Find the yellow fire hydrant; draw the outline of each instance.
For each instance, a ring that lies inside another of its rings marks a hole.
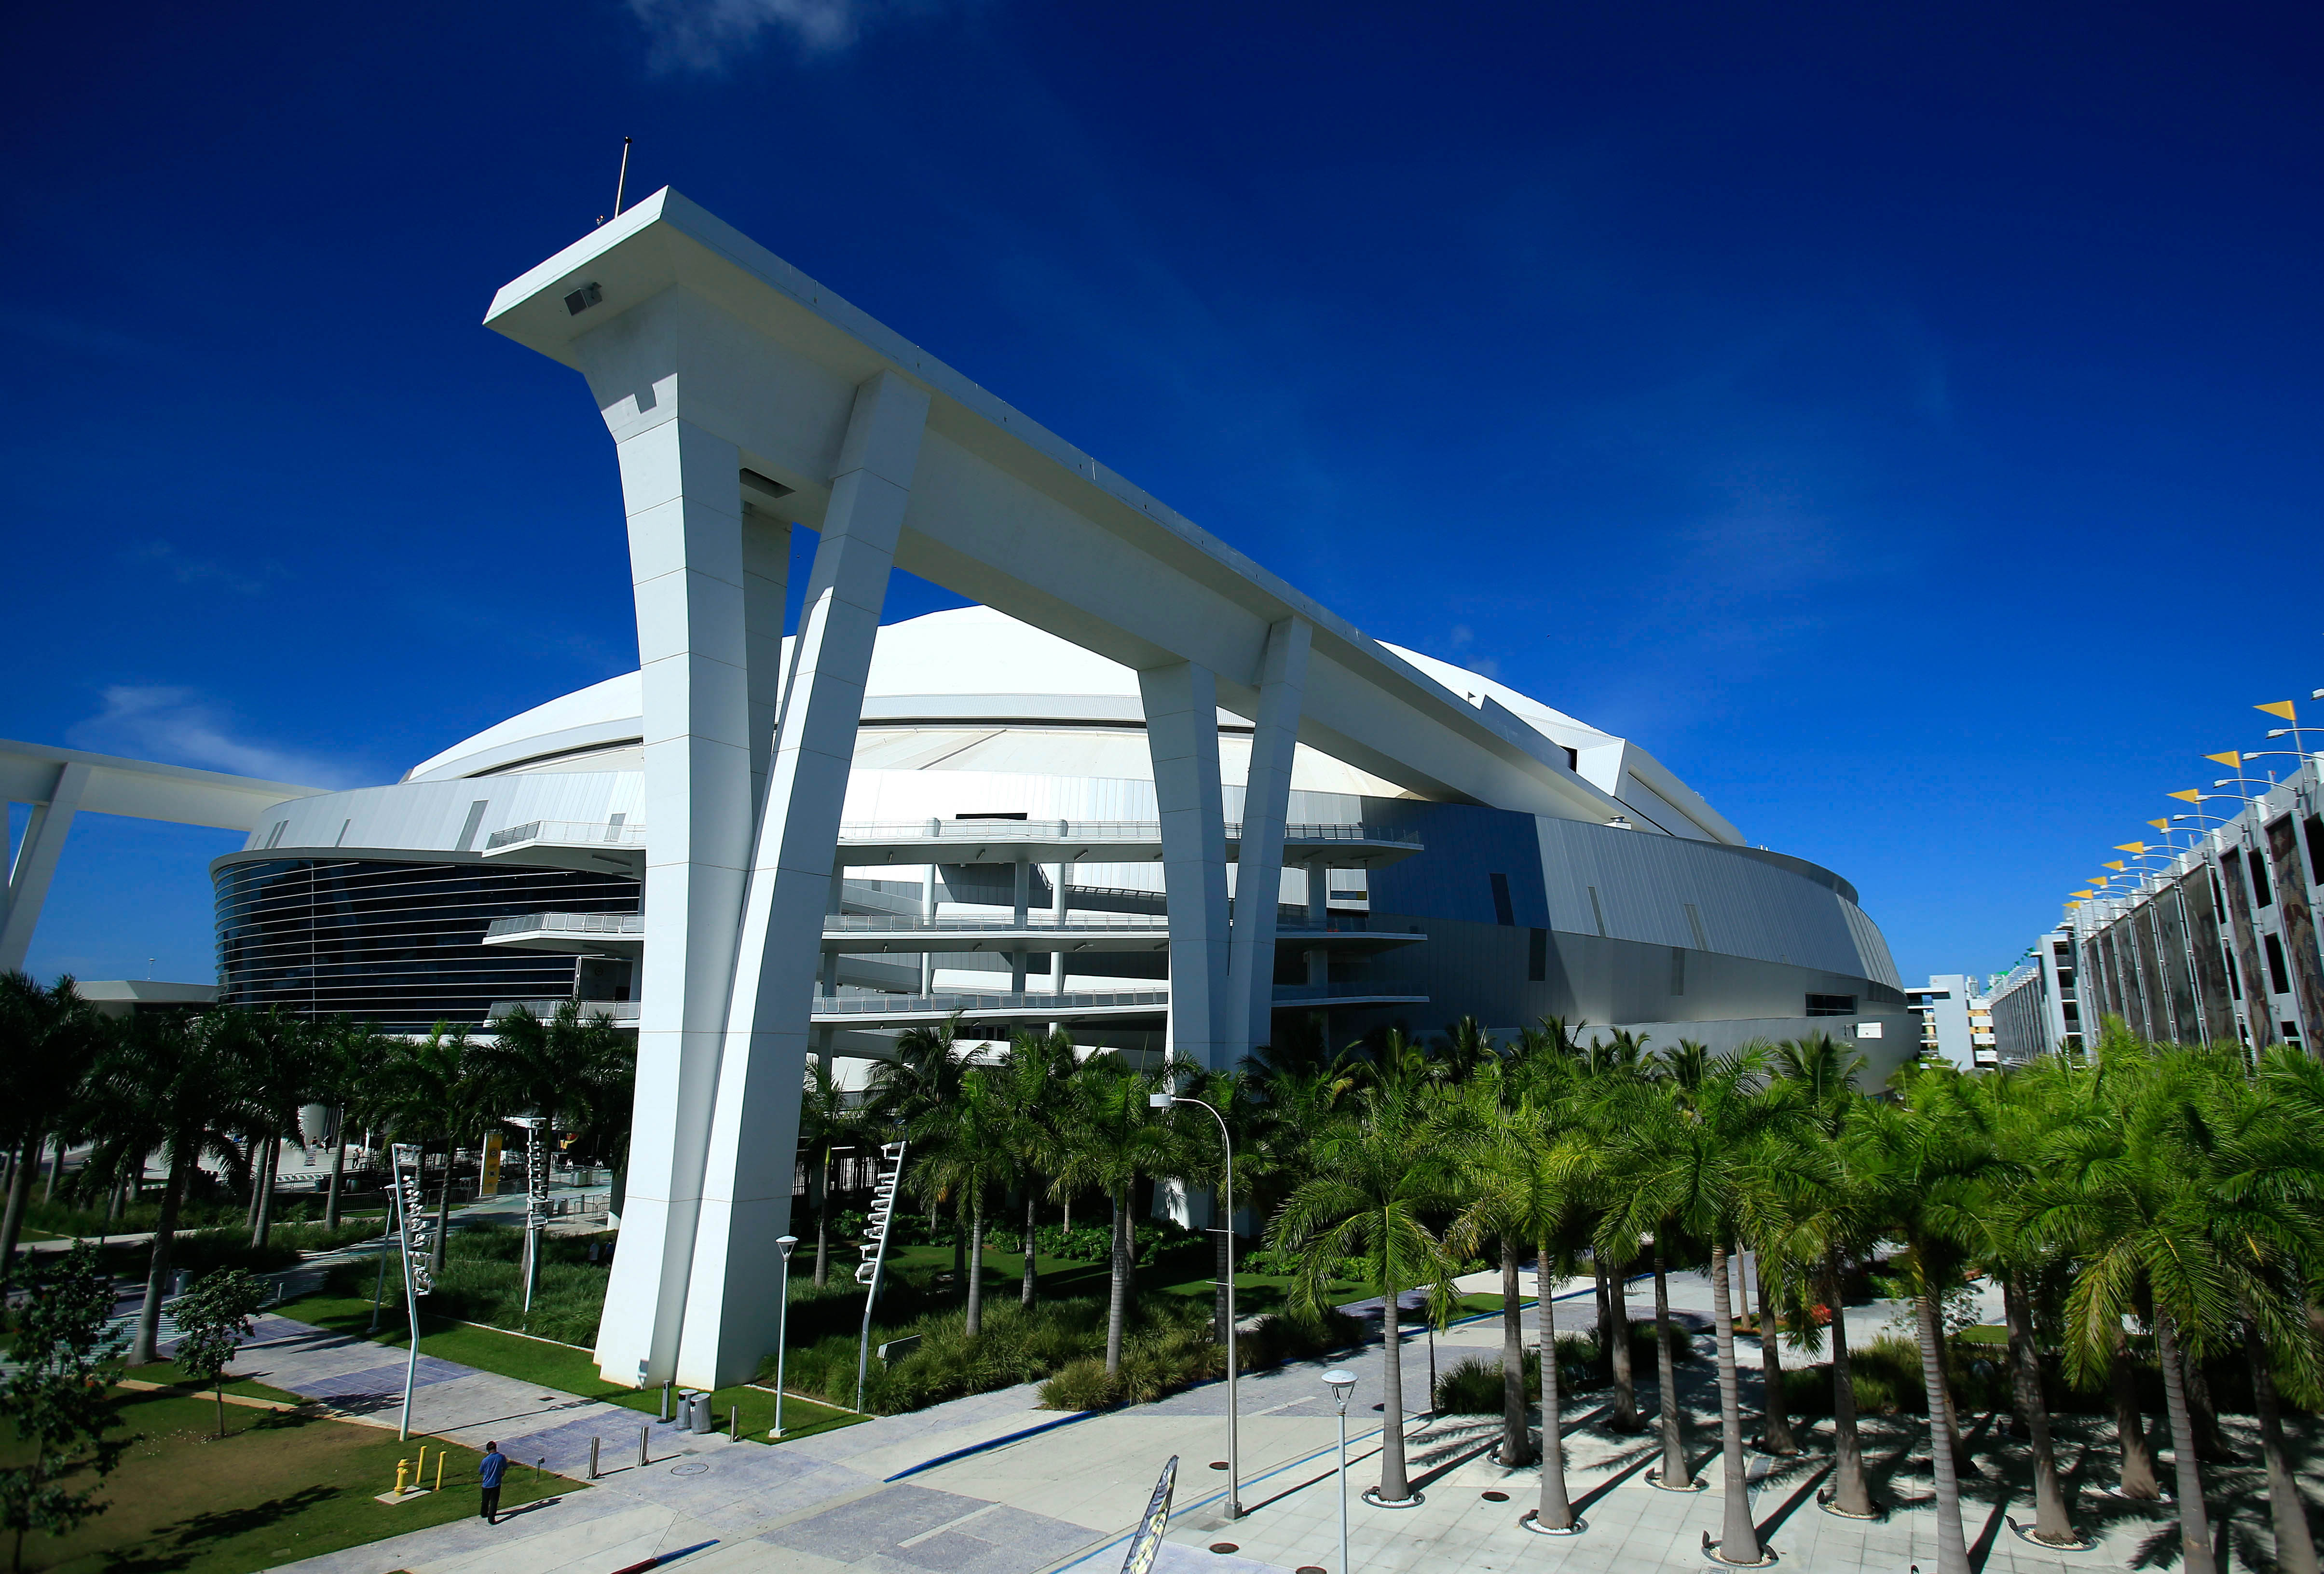
[[[394,1494],[400,1497],[405,1490],[407,1476],[410,1462],[409,1459],[402,1459],[398,1460]]]

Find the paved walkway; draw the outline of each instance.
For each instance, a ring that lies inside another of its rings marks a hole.
[[[1031,1387],[1012,1388],[773,1446],[687,1435],[649,1422],[650,1463],[635,1464],[640,1413],[422,1358],[414,1427],[475,1445],[492,1436],[515,1459],[576,1477],[586,1470],[589,1438],[603,1438],[606,1476],[593,1487],[542,1500],[494,1527],[462,1521],[289,1566],[309,1574],[605,1574],[654,1556],[706,1574],[762,1569],[816,1574],[1113,1574],[1164,1459],[1179,1457],[1178,1496],[1160,1567],[1167,1574],[1279,1574],[1308,1566],[1337,1569],[1336,1415],[1318,1363],[1301,1363],[1240,1384],[1244,1518],[1224,1516],[1225,1388],[1215,1383],[1136,1409],[1077,1418],[1038,1410]],[[1505,1470],[1491,1459],[1495,1417],[1425,1417],[1426,1340],[1415,1338],[1403,1350],[1408,1468],[1423,1499],[1416,1509],[1351,1506],[1352,1565],[1365,1570],[1549,1569],[1597,1571],[1706,1569],[1701,1539],[1719,1533],[1720,1478],[1711,1362],[1687,1362],[1679,1385],[1702,1493],[1666,1493],[1644,1482],[1655,1440],[1605,1431],[1600,1395],[1581,1396],[1568,1417],[1569,1482],[1590,1529],[1578,1538],[1539,1538],[1517,1523],[1538,1493],[1537,1469]],[[1829,1468],[1829,1427],[1808,1428],[1801,1459],[1751,1459],[1755,1515],[1786,1567],[1889,1573],[1935,1561],[1924,1428],[1877,1417],[1865,1427],[1874,1488],[1891,1514],[1868,1524],[1818,1511]],[[2021,1451],[1982,1420],[1971,1431],[1979,1469],[1966,1483],[1965,1526],[1980,1574],[2027,1574],[2133,1567],[2172,1536],[2163,1508],[2110,1501],[2102,1426],[2062,1418],[2062,1455],[2080,1475],[2077,1521],[2102,1540],[2086,1554],[2037,1550],[2008,1528],[2031,1517],[2029,1471]],[[236,1369],[392,1424],[403,1365],[396,1352],[271,1317]],[[1378,1480],[1381,1358],[1376,1346],[1350,1362],[1360,1379],[1350,1407],[1351,1486]],[[1439,1335],[1438,1362],[1499,1346],[1497,1316]],[[1585,1283],[1560,1305],[1561,1328],[1587,1324],[1591,1296]],[[1744,1404],[1757,1407],[1756,1346],[1745,1339]],[[2265,1533],[2264,1505],[2235,1526],[2238,1535]],[[1655,1385],[1643,1374],[1641,1406],[1652,1413]]]

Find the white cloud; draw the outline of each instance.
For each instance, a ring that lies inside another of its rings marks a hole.
[[[655,64],[713,71],[724,66],[733,55],[750,50],[769,29],[788,33],[807,53],[842,51],[855,41],[870,14],[881,8],[876,0],[628,0],[629,8],[653,38]]]
[[[104,710],[69,729],[67,741],[78,748],[309,786],[332,787],[348,784],[350,774],[341,764],[235,736],[230,720],[192,690],[180,687],[118,685],[103,690]]]

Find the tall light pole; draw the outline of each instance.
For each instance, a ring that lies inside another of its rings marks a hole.
[[[779,1286],[778,1364],[774,1427],[770,1436],[779,1441],[783,1436],[782,1412],[787,1348],[788,1293],[788,1267],[798,1238],[788,1234],[776,1240],[780,1255]]]
[[[1228,1462],[1230,1477],[1228,1519],[1238,1520],[1243,1513],[1240,1500],[1237,1332],[1234,1291],[1235,1264],[1233,1225],[1234,1215],[1231,1137],[1221,1111],[1203,1100],[1158,1091],[1150,1096],[1149,1104],[1154,1109],[1167,1109],[1176,1103],[1203,1108],[1213,1115],[1221,1130],[1225,1163],[1222,1189],[1225,1305],[1229,1437]]]
[[[1355,1374],[1343,1368],[1336,1368],[1323,1374],[1323,1380],[1332,1388],[1336,1403],[1338,1417],[1338,1455],[1337,1470],[1340,1533],[1340,1574],[1350,1574],[1349,1533],[1347,1477],[1347,1406],[1357,1378]]]

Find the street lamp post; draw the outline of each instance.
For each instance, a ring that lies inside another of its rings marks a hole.
[[[788,1296],[788,1267],[798,1238],[788,1234],[777,1239],[780,1258],[779,1283],[778,1364],[774,1426],[770,1437],[779,1440],[783,1436],[782,1413],[787,1345]]]
[[[1222,1112],[1202,1100],[1159,1091],[1149,1097],[1150,1107],[1166,1109],[1175,1104],[1187,1104],[1204,1109],[1213,1116],[1221,1129],[1225,1162],[1222,1190],[1222,1207],[1225,1266],[1223,1275],[1226,1308],[1226,1349],[1229,1435],[1228,1462],[1230,1479],[1227,1518],[1231,1521],[1240,1518],[1243,1511],[1240,1500],[1237,1330],[1234,1291],[1235,1262],[1233,1227],[1234,1215],[1231,1137]]]
[[[1340,1534],[1340,1574],[1350,1574],[1347,1473],[1347,1409],[1351,1395],[1357,1380],[1355,1374],[1343,1368],[1336,1368],[1323,1374],[1323,1379],[1331,1388],[1335,1398],[1338,1418],[1338,1452],[1337,1471]]]

